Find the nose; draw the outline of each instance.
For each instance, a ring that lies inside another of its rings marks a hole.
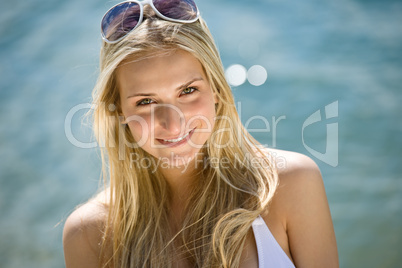
[[[184,115],[181,110],[177,107],[173,105],[164,104],[154,105],[155,129],[155,135],[171,138],[177,137],[184,132],[184,124],[185,120]]]

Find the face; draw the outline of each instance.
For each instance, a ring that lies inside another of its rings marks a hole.
[[[216,98],[212,91],[201,64],[191,53],[180,50],[174,52],[137,61],[126,60],[117,71],[117,80],[119,88],[122,113],[137,144],[147,152],[155,157],[172,166],[180,166],[189,162],[197,156],[200,150],[210,136],[214,125]]]

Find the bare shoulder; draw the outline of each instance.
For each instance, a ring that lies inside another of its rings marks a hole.
[[[275,197],[275,203],[279,203],[281,207],[281,211],[285,212],[283,216],[285,217],[287,224],[294,216],[295,211],[299,210],[301,203],[299,202],[308,197],[315,197],[326,201],[326,197],[324,185],[321,173],[316,163],[308,156],[295,152],[272,149],[269,149],[269,153],[276,163],[279,181],[279,185]]]
[[[283,224],[287,234],[291,254],[296,266],[305,267],[339,267],[335,235],[331,216],[323,180],[321,173],[316,163],[309,157],[298,153],[286,151],[269,149],[269,152],[276,162],[278,171],[279,185],[272,203],[272,208],[279,216]]]
[[[77,208],[66,220],[63,232],[63,243],[66,265],[66,267],[99,267],[99,260],[101,249],[102,240],[108,213],[108,207],[105,201],[105,194],[101,192],[98,196]]]
[[[315,198],[326,201],[326,197],[324,185],[320,170],[315,162],[309,157],[299,153],[288,151],[273,149],[267,149],[270,156],[276,164],[278,175],[278,182],[279,184],[272,202],[270,209],[277,214],[285,229],[288,229],[296,219],[295,218],[298,213],[303,211],[301,208],[303,199],[315,197]]]
[[[268,151],[273,159],[276,161],[279,176],[284,177],[288,175],[301,175],[307,172],[314,173],[321,176],[319,168],[315,162],[309,157],[300,153],[289,151],[274,149],[269,149]]]

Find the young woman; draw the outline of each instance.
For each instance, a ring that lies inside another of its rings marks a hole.
[[[94,128],[99,143],[104,150],[102,157],[107,186],[102,192],[72,213],[66,221],[63,239],[66,267],[248,267],[338,267],[337,249],[333,227],[322,179],[319,170],[313,161],[307,157],[296,153],[262,148],[242,126],[236,111],[231,90],[226,81],[219,55],[209,31],[193,0],[154,0],[141,2],[133,1],[120,3],[107,12],[102,21],[103,42],[100,63],[101,72],[93,94],[94,110]]]

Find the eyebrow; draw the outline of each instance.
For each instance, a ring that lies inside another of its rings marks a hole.
[[[196,78],[195,78],[176,88],[176,91],[178,91],[186,88],[193,83],[197,81],[203,81],[204,79],[200,77]],[[156,94],[142,93],[137,93],[128,96],[127,99],[140,96],[147,97],[153,96]]]

